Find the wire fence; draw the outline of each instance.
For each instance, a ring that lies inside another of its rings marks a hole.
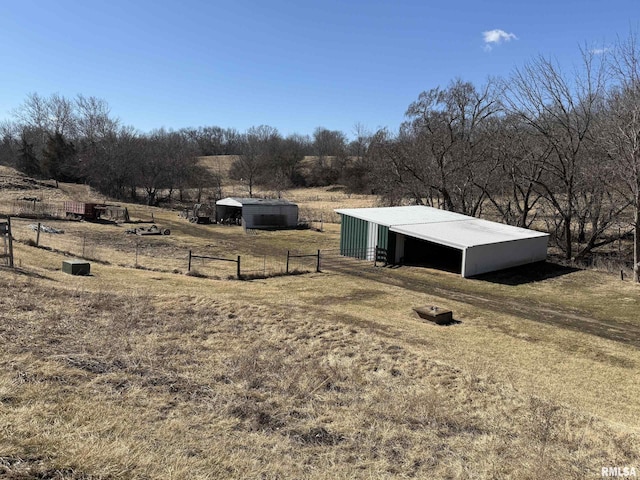
[[[374,266],[381,265],[385,262],[379,262],[376,257],[377,247],[363,248],[344,250],[336,249],[327,249],[321,251],[320,265],[322,270],[339,270],[346,268],[368,266]]]
[[[219,278],[229,278],[234,277],[243,279],[258,278],[265,278],[277,276],[316,272],[320,272],[320,251],[310,254],[287,251],[286,254],[266,256],[244,255],[222,257],[200,254],[189,250],[187,271],[194,276],[203,276]]]
[[[51,219],[45,222],[13,217],[12,222],[12,236],[17,241],[28,245],[61,253],[65,255],[103,263],[133,268],[142,268],[161,271],[180,271],[186,268],[188,250],[178,249],[161,236],[141,236],[133,234],[126,234],[126,227],[115,227],[111,225],[87,225],[83,222],[70,222]]]
[[[291,274],[319,272],[323,256],[319,250],[315,252],[283,251],[279,254],[265,255],[238,254],[234,251],[225,251],[218,249],[206,249],[195,250],[177,246],[163,235],[147,235],[125,234],[132,229],[127,226],[101,225],[92,223],[66,221],[53,219],[42,221],[13,217],[12,222],[12,235],[15,240],[24,244],[60,253],[67,256],[108,264],[126,267],[177,273],[220,279],[240,278],[245,279],[270,277]]]

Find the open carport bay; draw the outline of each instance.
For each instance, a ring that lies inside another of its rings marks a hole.
[[[428,267],[450,272],[461,274],[463,251],[459,249],[424,240],[418,238],[401,236],[399,243],[396,237],[396,244],[404,244],[404,250],[403,255],[400,259],[400,263],[407,265],[420,266]]]

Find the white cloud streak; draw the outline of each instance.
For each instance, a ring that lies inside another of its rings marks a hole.
[[[508,42],[512,40],[517,40],[517,36],[512,33],[508,33],[503,30],[499,29],[492,30],[483,32],[483,39],[485,43],[484,47],[485,51],[490,51],[493,47],[493,45],[498,45],[504,42]]]

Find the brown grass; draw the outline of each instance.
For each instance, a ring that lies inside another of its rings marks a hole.
[[[583,271],[513,285],[423,269],[377,269],[353,266],[360,276],[329,269],[326,273],[237,282],[197,264],[193,277],[172,272],[185,272],[187,247],[209,252],[275,255],[289,248],[304,251],[336,247],[339,228],[331,224],[324,233],[309,231],[269,232],[247,235],[238,227],[193,225],[161,209],[139,209],[139,218],[153,213],[158,223],[172,229],[172,236],[130,239],[117,226],[70,222],[53,223],[69,233],[43,238],[63,251],[79,239],[89,238],[101,262],[93,262],[90,277],[73,277],[60,272],[64,254],[16,243],[17,270],[0,269],[0,342],[0,477],[13,479],[286,478],[599,478],[601,466],[639,466],[640,386],[637,381],[640,352],[636,346],[538,320],[531,305],[598,322],[611,317],[620,325],[637,328],[638,287],[602,273]],[[452,309],[459,324],[442,327],[416,320],[410,307],[433,303]],[[144,240],[146,269],[132,269],[133,241]],[[34,235],[18,220],[17,229],[29,239]]]

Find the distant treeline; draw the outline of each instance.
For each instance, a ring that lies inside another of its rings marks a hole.
[[[163,129],[142,133],[112,117],[108,103],[102,99],[80,95],[72,100],[56,94],[46,98],[34,92],[14,111],[11,120],[0,123],[0,163],[12,166],[31,176],[69,182],[86,182],[105,194],[116,198],[137,200],[139,190],[144,189],[146,202],[152,206],[182,193],[188,189],[221,189],[221,180],[217,174],[198,165],[198,157],[214,155],[237,155],[230,172],[232,178],[243,181],[250,197],[256,185],[279,191],[295,186],[315,186],[328,185],[342,180],[349,157],[363,155],[363,139],[348,143],[345,133],[318,127],[311,137],[296,134],[284,137],[273,127],[263,125],[251,128],[242,133],[234,129],[210,126],[169,131]],[[301,165],[305,156],[315,156],[318,164],[303,169]]]
[[[250,196],[257,185],[279,192],[294,186],[317,186],[341,183],[351,191],[378,194],[387,204],[409,203],[426,204],[477,216],[489,207],[508,223],[520,226],[544,225],[567,259],[583,258],[626,235],[636,238],[634,263],[637,267],[640,235],[640,49],[635,33],[608,49],[581,51],[580,63],[567,70],[545,57],[534,58],[506,79],[492,79],[480,87],[456,78],[449,85],[422,92],[406,111],[406,120],[395,133],[385,128],[372,133],[357,125],[353,142],[342,132],[319,127],[312,136],[294,135],[283,137],[275,128],[263,125],[240,132],[215,126],[141,134],[112,118],[106,101],[78,96],[74,101],[55,95],[45,98],[33,93],[14,113],[13,120],[2,125],[0,159],[30,175],[50,177],[58,180],[87,182],[106,194],[120,198],[134,197],[143,188],[149,205],[188,189],[220,188],[220,178],[198,166],[198,155],[238,155],[230,174],[245,185]],[[313,162],[302,161],[312,155]]]

